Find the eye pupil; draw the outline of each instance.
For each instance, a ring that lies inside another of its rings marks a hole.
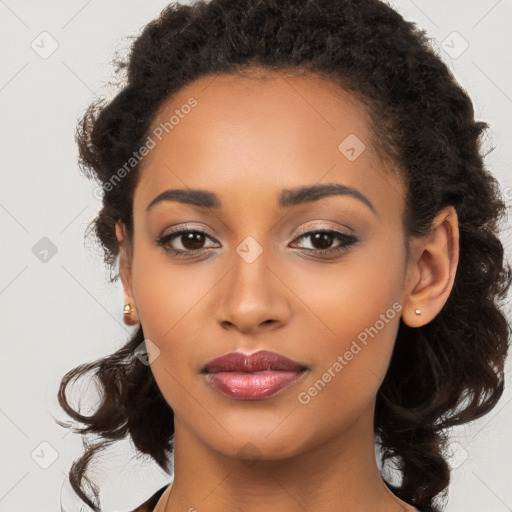
[[[191,250],[197,249],[201,248],[204,242],[205,235],[201,233],[197,232],[188,232],[188,233],[181,235],[182,241],[183,246]]]
[[[320,249],[324,249],[329,248],[331,244],[332,246],[334,236],[331,233],[319,232],[312,235],[312,241],[315,248]],[[318,242],[320,245],[320,247],[317,246]]]

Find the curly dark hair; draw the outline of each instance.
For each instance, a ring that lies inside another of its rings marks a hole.
[[[77,133],[81,171],[104,187],[101,209],[88,229],[101,244],[112,283],[120,276],[114,272],[119,249],[114,226],[119,221],[126,225],[129,241],[133,235],[132,201],[138,175],[138,164],[114,187],[105,186],[145,140],[160,107],[177,91],[202,76],[223,73],[240,74],[252,70],[314,74],[335,82],[361,100],[370,112],[372,133],[378,152],[392,163],[407,187],[406,206],[403,222],[407,238],[427,234],[438,211],[451,204],[457,212],[460,232],[460,258],[453,288],[445,306],[431,322],[419,328],[410,328],[401,321],[389,369],[377,393],[374,433],[381,447],[382,463],[399,468],[401,483],[392,489],[399,498],[417,507],[435,506],[445,495],[451,477],[446,455],[447,429],[482,417],[496,405],[504,390],[504,368],[511,331],[502,307],[512,280],[512,273],[499,238],[499,222],[507,211],[496,179],[484,166],[481,143],[487,124],[475,120],[472,102],[432,47],[425,33],[380,0],[201,0],[189,5],[171,4],[135,38],[127,59],[119,61],[117,71],[125,74],[125,85],[109,103],[102,99],[91,104],[79,122]],[[84,443],[86,451],[70,468],[69,480],[76,493],[94,510],[100,510],[82,489],[88,464],[97,452],[129,434],[138,451],[150,456],[168,473],[174,433],[173,412],[161,393],[150,368],[133,357],[134,351],[145,340],[141,325],[132,338],[112,355],[74,368],[61,379],[58,401],[69,416],[85,426],[72,428],[82,435],[98,435],[99,442]],[[92,371],[103,396],[95,413],[86,417],[70,406],[65,394],[68,384]]]

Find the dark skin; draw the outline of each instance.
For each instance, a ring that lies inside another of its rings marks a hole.
[[[120,270],[126,302],[135,306],[134,321],[140,321],[145,335],[159,350],[150,368],[175,416],[175,480],[160,499],[155,512],[197,511],[202,512],[234,511],[325,512],[397,512],[417,510],[394,496],[384,485],[375,460],[373,423],[376,395],[389,364],[400,319],[413,328],[426,324],[440,312],[452,289],[458,261],[458,227],[456,211],[449,206],[437,214],[430,235],[412,239],[408,258],[403,227],[405,187],[396,174],[391,174],[375,148],[365,108],[347,92],[314,76],[293,77],[269,73],[266,81],[227,75],[204,77],[186,86],[160,110],[155,127],[193,96],[199,104],[153,148],[144,161],[134,196],[134,239],[130,242],[121,223],[116,229],[120,247]],[[221,395],[207,383],[199,368],[208,360],[231,351],[251,353],[262,349],[272,350],[303,363],[309,367],[300,380],[270,398],[256,401],[237,400]],[[401,308],[325,387],[304,404],[297,398],[308,390],[366,328],[373,326],[395,303]],[[291,207],[278,207],[278,198],[284,189],[334,182],[355,189],[360,195],[332,195]],[[215,193],[223,206],[216,209],[164,200],[146,210],[153,199],[166,189],[203,189]],[[185,224],[188,230],[205,232],[192,244],[178,234],[167,245],[186,254],[181,258],[164,251],[156,242],[158,238]],[[365,150],[351,162],[337,147],[352,133],[365,144]],[[263,251],[249,264],[235,249],[250,235]],[[321,247],[312,235],[327,229],[356,237],[348,244],[346,238],[325,238]],[[317,252],[326,246],[332,253]]]

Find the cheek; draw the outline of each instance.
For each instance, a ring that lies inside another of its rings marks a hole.
[[[315,338],[314,350],[309,349],[314,361],[310,373],[297,389],[294,397],[305,439],[315,439],[318,435],[328,437],[348,428],[372,405],[387,371],[392,353],[400,320],[401,304],[397,301],[393,301],[388,289],[384,291],[373,289],[373,293],[359,295],[362,289],[356,288],[357,293],[348,295],[344,293],[330,304],[326,304],[325,308],[332,307],[332,314],[325,316],[328,327],[320,328],[314,332],[310,330],[310,338]]]
[[[293,277],[296,286],[293,291],[304,300],[308,307],[305,311],[303,326],[300,330],[303,338],[308,339],[313,348],[308,348],[315,362],[310,375],[300,388],[296,401],[319,414],[327,409],[333,412],[329,421],[340,421],[340,416],[356,414],[374,398],[385,375],[392,353],[400,321],[402,306],[399,302],[401,287],[403,256],[399,250],[376,249],[352,254],[339,265],[309,273],[302,272]]]
[[[191,399],[184,390],[189,388],[191,379],[197,370],[195,366],[196,362],[205,360],[201,352],[208,342],[205,338],[211,331],[207,326],[213,324],[213,312],[204,310],[208,299],[220,277],[214,268],[205,264],[197,265],[172,263],[165,255],[159,255],[157,251],[140,248],[133,263],[132,278],[133,289],[138,313],[145,337],[158,347],[158,355],[150,365],[158,385],[167,401],[173,409],[180,410],[180,403],[185,407],[190,406]],[[151,344],[147,344],[149,353]]]
[[[203,265],[201,267],[189,264],[180,265],[172,262],[170,258],[152,249],[146,250],[141,249],[134,260],[132,276],[133,289],[139,316],[146,337],[165,342],[165,340],[175,338],[177,332],[190,322],[190,318],[201,306],[201,301],[208,293],[215,281],[212,270]]]
[[[291,284],[294,293],[299,300],[295,303],[300,306],[301,314],[296,316],[311,330],[316,328],[323,333],[317,338],[324,341],[326,350],[330,347],[338,349],[343,348],[332,340],[349,340],[355,338],[367,328],[371,327],[384,316],[393,323],[398,324],[400,306],[391,307],[400,299],[405,260],[399,244],[389,245],[382,239],[376,239],[370,243],[347,253],[339,263],[331,264],[312,264],[297,266],[289,266],[286,274],[282,273],[283,280]],[[377,326],[382,330],[382,321]],[[387,336],[393,338],[392,333]]]

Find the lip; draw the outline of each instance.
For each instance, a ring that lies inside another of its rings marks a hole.
[[[248,355],[238,352],[232,352],[216,358],[204,365],[201,372],[215,389],[224,395],[234,399],[249,400],[258,400],[270,397],[289,386],[301,378],[307,367],[300,363],[275,352],[264,350]]]

